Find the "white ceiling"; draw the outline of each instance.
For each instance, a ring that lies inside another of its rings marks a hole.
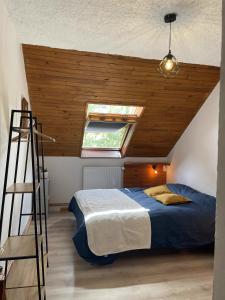
[[[20,39],[22,43],[42,45],[59,48],[70,49],[135,56],[140,57],[161,59],[168,52],[168,41],[169,25],[164,23],[163,16],[167,13],[174,12],[178,13],[177,20],[173,25],[172,52],[180,62],[199,63],[213,65],[220,65],[221,33],[221,0],[97,0],[5,0],[10,14],[14,20]]]

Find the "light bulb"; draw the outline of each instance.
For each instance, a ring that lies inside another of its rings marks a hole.
[[[154,174],[158,174],[157,167],[157,165],[152,165],[152,168],[154,172]]]
[[[159,72],[166,78],[175,77],[179,70],[179,64],[175,57],[171,54],[171,51],[169,51],[169,52],[163,59],[160,63],[159,66]]]
[[[165,68],[167,71],[171,71],[173,69],[174,65],[173,61],[170,59],[168,59],[165,64]]]

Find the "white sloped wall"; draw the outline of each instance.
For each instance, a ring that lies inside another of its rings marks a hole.
[[[180,138],[168,156],[168,160],[172,165],[168,168],[167,179],[168,183],[173,182],[185,184],[205,193],[216,196],[217,174],[218,139],[219,95],[220,85],[218,84],[212,92],[195,117]]]

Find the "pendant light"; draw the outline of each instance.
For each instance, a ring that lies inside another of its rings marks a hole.
[[[166,78],[171,78],[175,77],[179,70],[179,64],[175,56],[172,55],[171,50],[171,23],[175,21],[176,21],[176,15],[175,13],[171,13],[164,16],[164,19],[165,23],[169,23],[170,25],[169,44],[169,51],[167,55],[163,58],[159,65],[159,72]]]

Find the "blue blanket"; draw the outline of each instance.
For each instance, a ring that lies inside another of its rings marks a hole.
[[[151,222],[152,232],[152,236],[151,249],[173,248],[178,249],[185,249],[198,247],[214,243],[216,198],[199,192],[187,186],[180,184],[168,184],[169,189],[175,193],[188,197],[192,202],[187,204],[173,205],[166,206],[157,201],[153,198],[148,197],[141,188],[120,189],[121,191],[144,207],[148,209]],[[76,233],[73,238],[74,243],[80,256],[89,262],[95,264],[105,264],[112,263],[115,259],[117,255],[111,255],[100,257],[93,254],[88,247],[86,227],[83,215],[77,204],[76,200],[73,196],[69,205],[69,210],[74,213],[77,223]]]

